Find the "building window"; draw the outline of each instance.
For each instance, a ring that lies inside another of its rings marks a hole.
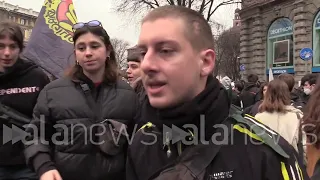
[[[15,22],[16,22],[16,17],[15,16],[11,16],[10,14],[9,19],[10,21]]]
[[[315,17],[313,25],[313,52],[314,50],[313,59],[313,65],[316,66],[320,66],[320,10]]]
[[[29,32],[26,28],[24,31],[24,36],[25,40],[28,40],[30,35],[29,36]]]
[[[25,19],[20,19],[20,24],[25,25]]]
[[[284,68],[293,67],[293,53],[294,55],[293,46],[293,25],[290,19],[286,18],[282,18],[275,20],[270,26],[268,31],[267,52],[267,58],[266,65],[268,69],[271,65],[275,70],[278,66],[280,68]]]

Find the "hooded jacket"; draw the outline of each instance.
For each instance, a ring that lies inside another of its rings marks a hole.
[[[256,84],[252,83],[246,83],[244,88],[243,90],[240,94],[240,98],[243,104],[243,107],[244,109],[250,106],[255,104],[255,103],[261,99],[258,98],[260,98],[258,94],[260,90],[257,86]]]
[[[133,141],[129,147],[127,161],[126,175],[128,180],[211,180],[215,179],[254,180],[263,180],[267,179],[278,180],[308,179],[305,170],[300,168],[298,163],[295,159],[295,152],[293,148],[276,134],[272,134],[279,138],[279,144],[284,144],[284,150],[277,145],[272,148],[262,143],[263,140],[253,132],[249,127],[244,124],[239,124],[232,120],[237,118],[229,118],[229,107],[228,98],[223,87],[219,83],[216,79],[210,78],[204,91],[190,101],[173,108],[167,109],[154,109],[147,100],[142,105],[141,119],[150,121],[135,133]],[[259,122],[251,119],[243,122],[253,125]],[[274,132],[261,124],[258,124],[269,131]],[[265,138],[270,140],[271,134]]]
[[[11,67],[6,69],[5,72],[0,74],[0,102],[4,105],[9,107],[15,110],[29,118],[31,120],[33,109],[36,103],[38,95],[45,85],[49,83],[49,79],[47,76],[35,63],[21,59],[18,59],[16,63]],[[1,128],[0,137],[1,144],[0,149],[0,166],[13,165],[20,165],[25,164],[25,160],[23,154],[23,146],[21,142],[13,143],[10,141],[3,145],[3,128],[5,127],[12,128],[12,122],[7,122],[3,119],[1,119],[0,124]]]

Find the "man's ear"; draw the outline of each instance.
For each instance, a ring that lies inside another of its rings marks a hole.
[[[212,74],[213,70],[215,66],[215,54],[214,50],[210,49],[208,49],[206,50],[201,52],[200,57],[201,55],[201,61],[202,59],[200,74],[202,76],[207,76],[211,74]]]

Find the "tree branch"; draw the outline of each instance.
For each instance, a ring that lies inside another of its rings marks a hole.
[[[183,6],[197,11],[203,15],[207,17],[204,18],[210,23],[211,23],[210,19],[216,10],[221,6],[230,4],[241,3],[241,0],[226,0],[215,7],[214,6],[214,1],[216,0],[117,0],[117,3],[120,2],[117,6],[116,11],[119,12],[125,13],[129,12],[133,15],[145,13],[145,10],[152,9],[165,5],[174,5]]]
[[[202,0],[200,7],[198,12],[201,14],[203,14],[203,13],[205,9],[205,0]],[[212,0],[211,0],[212,2],[214,1]]]
[[[191,9],[192,5],[194,1],[195,0],[189,0],[188,7],[189,8]]]
[[[210,4],[207,16],[207,19],[205,20],[209,21],[211,16],[210,14],[213,4],[213,0],[212,0]]]
[[[186,0],[182,0],[182,6],[186,7]]]
[[[211,19],[210,18],[219,7],[225,5],[232,4],[241,3],[241,1],[239,2],[234,2],[234,0],[230,0],[223,2],[216,6],[212,12],[211,11],[210,13],[211,9],[208,11],[208,15],[207,20]]]
[[[167,0],[168,4],[171,5],[175,5],[174,1],[172,0]]]
[[[117,64],[118,62],[118,67],[123,68],[127,67],[126,66],[126,58],[127,60],[126,54],[127,50],[129,47],[129,43],[126,41],[120,39],[114,38],[112,40],[111,38],[111,43],[115,52],[116,56]]]
[[[157,0],[154,0],[154,4],[158,7],[160,7],[160,5]]]
[[[151,9],[155,9],[156,8],[158,3],[157,0],[153,0],[157,3],[150,2],[147,0],[141,0],[141,2],[147,4]],[[159,6],[158,5],[158,7],[159,7]]]

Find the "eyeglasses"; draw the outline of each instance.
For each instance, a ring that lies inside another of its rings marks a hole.
[[[90,21],[86,23],[80,22],[73,25],[73,29],[74,31],[78,29],[85,27],[83,26],[95,27],[102,26],[101,22],[97,20],[94,20]]]

